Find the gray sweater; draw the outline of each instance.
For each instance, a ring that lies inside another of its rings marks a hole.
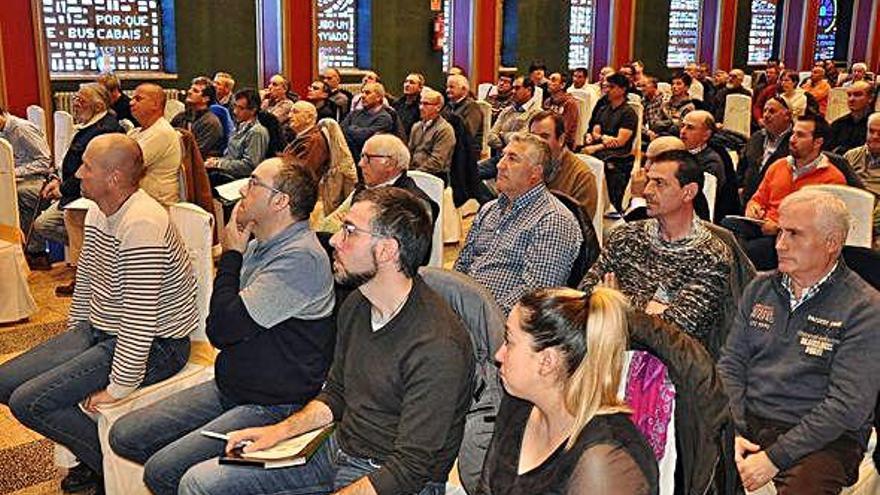
[[[746,414],[791,424],[792,428],[773,444],[762,446],[773,463],[782,470],[841,436],[850,435],[865,447],[870,429],[870,420],[880,385],[880,294],[847,267],[841,258],[837,268],[814,296],[790,312],[789,294],[782,284],[780,274],[774,273],[757,277],[747,288],[718,366],[727,392],[738,433],[748,437]]]

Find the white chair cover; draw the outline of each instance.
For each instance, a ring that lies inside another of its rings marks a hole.
[[[214,370],[205,360],[213,357],[213,351],[207,341],[205,326],[212,287],[213,269],[211,254],[213,216],[197,206],[189,203],[178,203],[170,206],[169,213],[172,222],[178,230],[186,247],[196,275],[197,283],[197,306],[199,313],[199,327],[191,336],[193,347],[190,362],[177,374],[166,380],[141,389],[126,398],[107,407],[101,407],[98,422],[99,437],[103,454],[103,465],[105,489],[108,494],[150,494],[143,482],[143,466],[117,456],[109,446],[109,432],[114,422],[129,412],[151,405],[175,393],[213,378]]]
[[[482,83],[478,85],[477,99],[481,101],[485,101],[495,87],[492,83]]]
[[[164,112],[164,118],[170,122],[177,114],[185,110],[185,106],[184,103],[176,99],[169,98],[166,101]]]
[[[635,95],[631,94],[628,103],[635,111],[637,115],[637,125],[635,133],[635,137],[633,144],[632,153],[634,157],[634,163],[633,170],[640,168],[642,139],[642,131],[644,115],[644,108],[639,98]],[[634,96],[637,98],[630,98]]]
[[[702,101],[704,100],[704,87],[700,81],[693,81],[689,89],[688,93],[691,99],[694,99]]]
[[[574,97],[578,105],[578,125],[575,138],[575,146],[582,146],[584,143],[584,137],[588,131],[588,127],[591,116],[590,112],[591,106],[592,92],[584,89],[575,89],[569,88],[568,92]]]
[[[849,111],[847,103],[847,94],[845,88],[838,88],[836,87],[831,89],[829,96],[828,104],[826,112],[826,120],[830,123],[844,115],[850,112]]]
[[[828,184],[806,186],[819,189],[833,194],[842,200],[846,205],[851,217],[851,228],[846,240],[845,245],[852,246],[870,248],[872,240],[872,227],[875,196],[868,191],[844,185]]]
[[[714,221],[714,213],[715,201],[717,190],[717,178],[713,175],[709,173],[704,173],[704,184],[702,189],[707,201],[710,217],[710,219]]]
[[[407,171],[407,175],[414,180],[417,186],[439,205],[443,205],[444,199],[444,189],[442,179],[428,173],[415,170]],[[432,238],[432,245],[429,266],[442,268],[443,264],[443,229],[445,214],[445,208],[440,207],[438,217],[434,223],[434,228]]]
[[[597,206],[592,221],[600,247],[603,243],[603,217],[610,204],[604,170],[604,164],[601,160],[589,155],[578,154],[577,157],[587,164],[596,179],[597,187]]]
[[[67,111],[55,111],[53,115],[54,127],[53,150],[55,167],[59,175],[63,174],[62,163],[75,133],[74,126],[74,119]]]
[[[799,85],[803,83],[805,81],[810,78],[811,74],[811,71],[803,71],[799,72]]]
[[[750,89],[752,88],[752,76],[747,74],[745,75],[744,76],[743,82],[742,84],[745,88]]]
[[[38,127],[44,137],[46,136],[47,126],[47,120],[45,110],[41,107],[37,105],[31,105],[26,108],[27,119]]]
[[[481,153],[481,159],[489,157],[490,151],[488,144],[488,137],[492,124],[492,107],[488,102],[480,100],[477,103],[481,111],[483,117],[482,124],[483,128],[482,132]]]
[[[0,323],[17,321],[28,317],[36,311],[37,306],[30,292],[27,280],[29,271],[22,247],[22,236],[18,215],[16,183],[14,173],[14,157],[11,145],[4,139],[0,139],[0,274],[0,296]]]
[[[462,229],[461,225],[462,219],[460,211],[455,207],[453,197],[452,189],[448,187],[444,189],[443,200],[440,206],[442,211],[439,216],[442,218],[443,238],[443,243],[459,243],[462,239]]]
[[[534,88],[534,92],[532,98],[530,99],[530,103],[533,102],[537,102],[536,104],[540,107],[542,103],[543,99],[543,88],[537,86],[535,87]]]
[[[671,84],[667,82],[658,82],[657,87],[658,87],[658,91],[665,95],[669,96],[673,93],[672,92]]]
[[[747,138],[750,137],[751,121],[751,97],[747,95],[737,94],[731,94],[726,98],[723,128],[741,134]]]

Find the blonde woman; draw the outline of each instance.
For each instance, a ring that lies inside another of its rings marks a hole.
[[[527,495],[538,494],[645,495],[658,493],[657,465],[651,450],[627,415],[627,408],[617,397],[627,342],[627,300],[616,290],[598,287],[589,296],[572,289],[541,289],[525,295],[512,310],[508,318],[504,344],[496,355],[507,396],[503,400],[496,420],[495,433],[486,458],[480,490],[482,494]]]

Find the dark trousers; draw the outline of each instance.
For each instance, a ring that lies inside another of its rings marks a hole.
[[[838,494],[842,489],[855,483],[858,479],[859,466],[864,456],[864,449],[857,439],[845,434],[823,447],[798,460],[793,466],[779,472],[773,480],[778,495],[792,495],[809,494],[813,495]],[[750,440],[765,449],[774,443],[778,437],[790,430],[794,426],[749,415],[747,421],[750,432]]]

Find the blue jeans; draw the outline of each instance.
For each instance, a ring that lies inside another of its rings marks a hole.
[[[342,451],[334,433],[305,465],[287,468],[266,470],[258,468],[226,465],[219,465],[217,458],[203,462],[191,468],[181,480],[179,494],[184,495],[258,494],[287,495],[326,494],[340,490],[366,475],[380,468],[380,464],[371,459],[352,456]],[[445,491],[445,483],[428,482],[418,495],[442,495]]]
[[[223,433],[248,427],[261,426],[277,423],[301,408],[301,405],[237,405],[222,394],[216,385],[216,381],[212,380],[179,392],[155,404],[132,412],[119,419],[112,427],[109,438],[113,451],[125,458],[144,465],[144,481],[155,495],[176,494],[181,477],[191,466],[223,454],[225,442],[203,436],[199,431],[206,430]]]
[[[96,423],[80,409],[79,404],[91,394],[107,387],[117,338],[84,323],[51,339],[0,366],[0,402],[7,404],[16,418],[27,427],[66,447],[89,467],[98,473],[102,472],[102,457]],[[143,386],[169,378],[183,367],[189,357],[189,339],[155,339],[151,347]]]

